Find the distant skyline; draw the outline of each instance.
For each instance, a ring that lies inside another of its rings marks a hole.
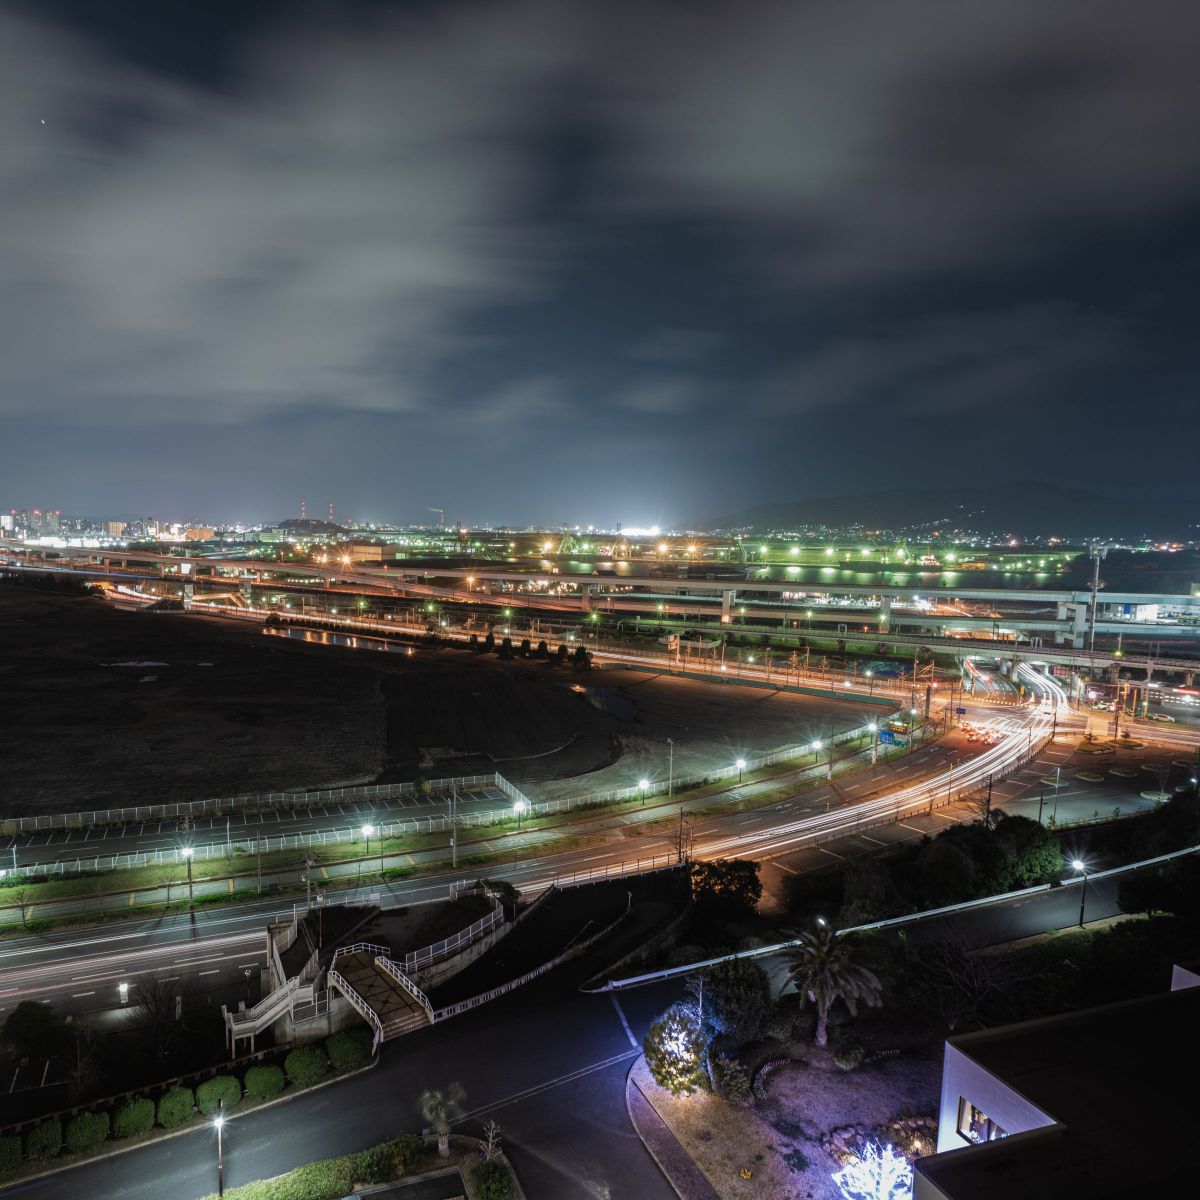
[[[4,222],[0,222],[0,430],[4,505],[255,521],[326,509],[368,520],[421,521],[435,505],[451,520],[670,526],[767,503],[900,487],[976,487],[1035,477],[1104,494],[1197,505],[1196,269],[1200,263],[1200,13],[1182,0],[1116,6],[1078,0],[977,5],[857,3],[500,0],[480,2],[217,0],[190,6],[140,0],[11,0],[0,12]]]

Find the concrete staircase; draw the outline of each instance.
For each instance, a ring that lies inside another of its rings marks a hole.
[[[431,1023],[428,1012],[413,994],[402,986],[384,964],[387,960],[373,947],[339,955],[330,974],[331,981],[365,1017],[368,1009],[374,1017],[372,1023],[381,1034],[380,1040],[389,1040]]]

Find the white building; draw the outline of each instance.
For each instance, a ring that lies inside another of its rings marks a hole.
[[[1200,1024],[1200,974],[1176,967],[1171,992],[951,1038],[945,1047],[937,1154],[915,1162],[914,1200],[1102,1200],[1109,1197],[1164,1197],[1200,1194],[1200,1180],[1192,1140],[1200,1110],[1196,1032]]]

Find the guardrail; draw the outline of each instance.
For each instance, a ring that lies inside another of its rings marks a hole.
[[[72,829],[158,820],[227,815],[234,812],[297,808],[370,800],[396,799],[430,792],[443,793],[492,785],[519,799],[525,798],[514,786],[495,773],[483,775],[453,777],[424,781],[313,790],[244,794],[229,797],[154,805],[146,805],[5,819],[0,822],[0,830],[8,834],[58,829]]]
[[[397,965],[384,955],[375,960],[382,970],[408,994],[418,1002],[429,1018],[432,1023],[434,1019],[434,1011],[426,995],[399,969]]]
[[[476,921],[466,928],[448,938],[406,954],[404,959],[403,968],[405,972],[414,972],[452,955],[461,948],[472,943],[487,933],[504,919],[502,906],[496,905],[488,915]]]
[[[329,979],[373,1028],[373,1038],[372,1053],[377,1052],[384,1036],[382,1023],[378,1015],[339,972],[331,966],[328,973]]]
[[[493,787],[516,798],[527,818],[667,795],[698,785],[729,780],[746,773],[813,755],[812,769],[824,766],[834,748],[864,737],[871,730],[853,729],[839,732],[814,751],[812,743],[794,746],[746,760],[743,767],[731,765],[706,772],[675,777],[671,783],[661,780],[644,788],[635,786],[534,803],[499,773],[487,778]],[[193,862],[227,858],[232,854],[249,855],[328,846],[365,844],[360,826],[339,829],[195,844],[191,846]],[[17,869],[22,874],[48,877],[147,866],[182,865],[182,846],[21,865]],[[514,809],[506,808],[459,812],[453,821],[445,814],[403,818],[381,822],[372,837],[384,839],[460,829],[481,828],[513,820]],[[939,728],[927,721],[910,737],[910,751],[938,734]]]
[[[375,956],[387,956],[390,952],[390,947],[364,942],[360,942],[352,945],[340,947],[336,950],[331,961],[331,965],[336,963],[340,958],[345,957],[358,953],[366,953]]]
[[[607,925],[583,940],[572,945],[548,961],[517,978],[464,1001],[455,1002],[433,1013],[432,1018],[434,1022],[440,1021],[482,1005],[521,986],[546,973],[572,958],[579,956],[593,944],[609,934],[630,915],[628,910]]]

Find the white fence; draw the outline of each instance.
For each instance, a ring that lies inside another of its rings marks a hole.
[[[431,1013],[431,1019],[435,1022],[440,1021],[482,1005],[521,986],[550,971],[569,959],[579,956],[594,943],[611,933],[613,929],[629,916],[626,911],[608,925],[583,940],[572,945],[553,958],[519,977],[469,999],[453,1003]]]
[[[497,904],[490,913],[452,936],[405,955],[403,966],[404,971],[410,973],[418,971],[453,954],[482,937],[503,920],[503,909]]]
[[[427,996],[384,954],[375,960],[382,970],[408,994],[418,1002],[432,1022],[434,1018],[434,1012]]]
[[[368,785],[298,792],[272,792],[158,805],[147,805],[0,819],[0,831],[9,834],[58,829],[79,829],[91,827],[209,816],[224,816],[237,812],[305,808],[334,804],[397,799],[430,792],[443,793],[489,786],[497,787],[515,800],[525,798],[514,786],[495,773],[480,775],[378,785]]]

